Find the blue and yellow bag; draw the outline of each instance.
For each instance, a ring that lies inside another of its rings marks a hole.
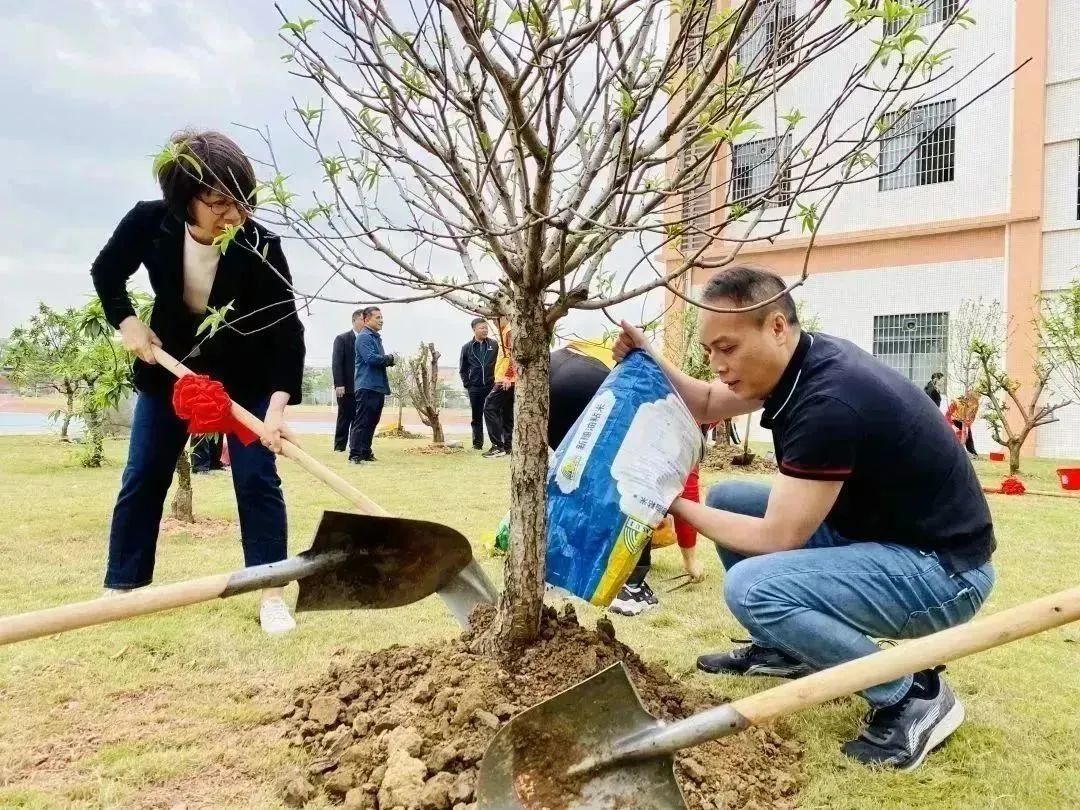
[[[599,606],[607,607],[631,574],[644,547],[681,491],[692,468],[699,462],[704,449],[701,430],[658,364],[646,352],[634,351],[612,371],[555,452],[547,483],[548,507],[547,582]]]

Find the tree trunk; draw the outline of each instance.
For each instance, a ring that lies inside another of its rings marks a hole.
[[[482,643],[485,650],[502,658],[510,657],[537,637],[543,603],[547,527],[546,504],[546,483],[548,468],[547,426],[549,416],[550,334],[543,309],[535,297],[515,290],[514,312],[511,321],[513,358],[517,365],[511,464],[511,504],[509,549],[504,565],[505,581],[496,619]]]
[[[438,414],[435,414],[431,427],[433,434],[433,443],[437,445],[445,444],[445,437],[443,427],[441,424],[441,420]]]
[[[398,397],[398,418],[397,423],[399,431],[404,432],[403,417],[403,411],[404,391]]]
[[[82,466],[90,468],[101,468],[104,459],[103,446],[103,415],[101,411],[87,409],[84,414],[85,428],[85,435],[87,447],[82,458]]]
[[[70,385],[66,387],[66,408],[65,408],[60,437],[61,441],[69,441],[69,428],[74,410],[74,390]]]
[[[1012,439],[1008,441],[1009,465],[1009,474],[1014,475],[1020,471],[1021,461],[1021,453],[1022,441],[1017,439]]]
[[[177,482],[178,486],[171,504],[171,513],[176,520],[187,523],[194,523],[193,504],[193,498],[190,456],[186,449],[179,454],[176,467]]]

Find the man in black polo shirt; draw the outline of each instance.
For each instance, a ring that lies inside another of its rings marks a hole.
[[[762,425],[772,430],[779,472],[773,485],[729,481],[711,489],[705,505],[677,499],[670,512],[687,520],[716,543],[726,570],[724,599],[751,636],[750,646],[699,657],[698,668],[711,673],[796,677],[877,651],[874,638],[916,638],[969,621],[993,588],[994,572],[990,560],[995,544],[989,509],[972,466],[943,417],[920,388],[846,340],[801,331],[792,300],[779,277],[758,268],[739,266],[721,271],[705,286],[703,304],[719,308],[743,308],[776,299],[748,313],[701,312],[700,337],[719,379],[711,384],[695,380],[657,357],[698,421],[706,423],[763,409]],[[862,762],[912,770],[963,721],[963,707],[936,670],[927,670],[863,691],[872,708],[858,737],[844,745],[844,753]],[[652,351],[641,331],[625,323],[614,353],[619,360],[634,347]]]

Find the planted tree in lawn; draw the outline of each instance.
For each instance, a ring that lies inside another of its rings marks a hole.
[[[51,389],[63,397],[63,405],[49,417],[61,422],[60,438],[64,441],[68,440],[70,423],[76,412],[76,400],[83,388],[78,369],[72,362],[87,346],[90,340],[79,330],[80,314],[78,309],[54,310],[41,301],[36,312],[25,325],[17,327],[11,333],[2,357],[2,365],[9,367],[8,379],[17,390],[24,393],[35,393],[43,389]]]
[[[977,389],[985,376],[980,355],[976,350],[976,346],[989,347],[999,346],[1004,338],[1006,321],[1000,301],[979,298],[962,301],[957,310],[949,315],[949,323],[947,349],[947,369],[940,369],[947,374],[947,385],[950,397],[957,398]]]
[[[1005,372],[1000,363],[1002,343],[993,344],[976,339],[972,345],[972,353],[979,363],[979,374],[976,392],[988,400],[989,406],[983,418],[990,424],[993,440],[1007,449],[1009,457],[1009,474],[1020,472],[1022,448],[1034,429],[1058,421],[1056,412],[1070,403],[1066,400],[1046,400],[1052,395],[1047,386],[1055,371],[1055,358],[1040,347],[1033,362],[1034,382],[1026,401],[1020,399],[1020,383]]]
[[[483,644],[504,653],[536,637],[544,589],[549,345],[556,323],[571,309],[600,311],[658,289],[678,295],[688,270],[721,268],[735,262],[743,245],[800,229],[813,239],[834,197],[848,184],[879,177],[876,155],[880,141],[904,135],[913,155],[934,133],[911,140],[906,123],[909,105],[933,93],[931,82],[948,71],[948,52],[936,44],[943,33],[967,22],[967,2],[926,37],[912,21],[916,3],[870,0],[785,4],[752,0],[724,10],[705,0],[537,0],[528,4],[487,0],[309,1],[313,17],[284,20],[288,68],[309,80],[319,100],[296,105],[292,127],[320,165],[325,183],[304,194],[289,186],[268,130],[260,130],[274,175],[258,198],[264,217],[306,241],[363,304],[441,299],[466,312],[510,319],[518,375],[511,473],[512,536],[497,619]],[[776,107],[777,92],[841,48],[846,68],[818,73],[834,100],[820,116]],[[734,145],[757,137],[775,136],[775,168],[748,188],[743,174],[730,181],[719,170]]]
[[[1071,396],[1073,402],[1080,402],[1080,279],[1075,279],[1064,291],[1044,294],[1041,301],[1038,329],[1041,344],[1053,363],[1056,372],[1054,382],[1063,389],[1061,393]]]
[[[445,437],[440,417],[441,397],[441,386],[438,376],[438,361],[441,355],[435,348],[433,343],[421,343],[417,355],[408,359],[406,375],[407,389],[411,400],[423,424],[432,429],[432,440],[434,445],[445,445]]]

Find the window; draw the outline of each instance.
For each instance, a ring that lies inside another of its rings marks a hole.
[[[708,243],[710,236],[705,232],[711,224],[711,162],[707,162],[691,171],[693,172],[684,182],[686,190],[682,194],[681,217],[680,221],[685,232],[680,241],[680,247],[685,252],[695,253]],[[700,131],[699,127],[687,127],[684,137],[684,145],[679,154],[678,167],[680,171],[696,165],[697,161],[709,152],[711,147],[696,140]]]
[[[880,191],[954,181],[955,170],[955,99],[914,106],[909,110],[890,113],[883,116],[881,123],[882,132],[879,186]]]
[[[959,6],[959,0],[923,0],[915,5],[915,10],[912,16],[905,16],[886,22],[884,28],[886,36],[893,36],[900,32],[908,23],[916,28],[950,19],[957,11]]]
[[[790,62],[794,54],[793,37],[796,20],[795,0],[762,0],[753,13],[745,28],[738,44],[737,57],[738,64],[747,72],[773,65],[782,65]]]
[[[788,204],[791,192],[790,167],[787,163],[791,145],[790,134],[781,138],[768,138],[734,146],[732,158],[731,204],[740,203],[752,207],[762,197],[766,206],[779,206]]]
[[[931,313],[875,316],[873,327],[873,355],[917,384],[925,384],[934,372],[946,372],[947,358],[948,312]]]
[[[690,16],[687,25],[686,39],[684,57],[684,66],[688,71],[699,65],[704,59],[704,47],[707,31],[713,18],[711,6],[696,4],[688,7],[686,13]]]

